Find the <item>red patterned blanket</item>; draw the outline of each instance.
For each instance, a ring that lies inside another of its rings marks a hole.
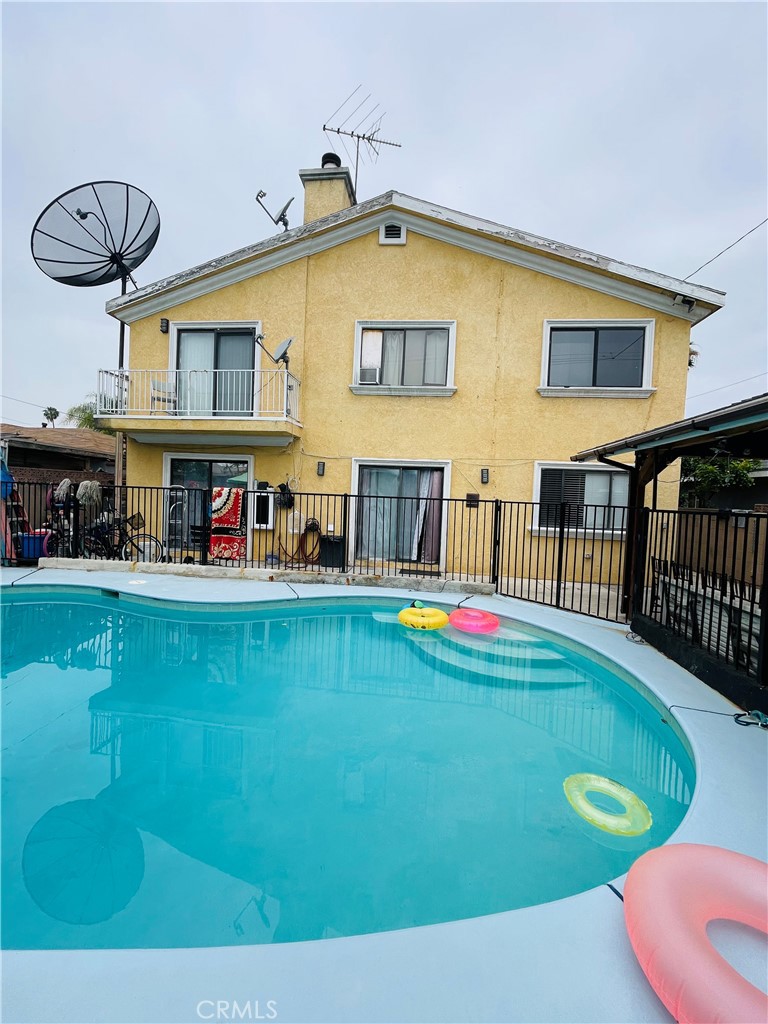
[[[212,491],[212,514],[209,553],[212,558],[239,560],[246,557],[247,547],[247,533],[245,511],[245,505],[243,499],[244,492],[243,488],[214,487]]]

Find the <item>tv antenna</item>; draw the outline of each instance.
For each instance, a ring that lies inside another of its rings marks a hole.
[[[287,216],[287,211],[295,197],[293,197],[286,202],[277,215],[272,216],[261,201],[267,194],[264,190],[260,190],[255,199],[277,227],[278,223],[283,226],[283,230],[287,231],[289,227]]]
[[[334,145],[327,132],[340,136],[342,145],[351,163],[352,159],[343,138],[348,137],[354,142],[355,151],[354,160],[355,171],[354,178],[354,187],[356,192],[357,186],[359,163],[366,152],[373,163],[378,160],[380,146],[390,146],[402,149],[401,144],[380,138],[381,124],[386,112],[379,112],[380,103],[370,107],[371,93],[351,109],[337,127],[331,127],[330,122],[322,125],[332,149]],[[356,102],[356,95],[363,87],[359,84],[329,119],[329,122],[343,113],[348,104]],[[365,112],[357,117],[362,108]]]
[[[155,204],[143,191],[127,183],[112,181],[95,181],[78,186],[60,195],[43,210],[34,225],[31,237],[32,256],[38,266],[47,276],[60,283],[78,287],[90,287],[121,280],[123,296],[126,292],[128,278],[137,288],[132,272],[149,256],[159,236],[160,218]],[[123,369],[125,324],[120,322],[119,369]]]

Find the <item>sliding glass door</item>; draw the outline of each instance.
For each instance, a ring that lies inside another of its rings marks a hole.
[[[443,481],[443,468],[419,467],[373,466],[360,466],[356,531],[356,558],[435,564],[439,562]]]
[[[167,495],[167,529],[168,547],[173,550],[188,549],[199,552],[204,541],[204,528],[208,519],[212,488],[217,486],[248,488],[248,463],[244,461],[219,461],[214,459],[174,457],[170,459],[169,488]]]
[[[254,367],[255,345],[253,330],[216,330],[180,330],[178,336],[178,367],[179,371],[178,407],[181,414],[207,416],[227,416],[252,415],[254,408]]]

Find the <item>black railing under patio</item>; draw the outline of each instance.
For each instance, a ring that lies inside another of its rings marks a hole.
[[[646,511],[642,512],[638,529],[633,628],[690,670],[730,696],[729,683],[737,687],[745,677],[764,687],[768,682],[768,663],[766,659],[766,574],[768,517],[765,513],[713,510]]]

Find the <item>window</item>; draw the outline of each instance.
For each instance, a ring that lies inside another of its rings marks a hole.
[[[538,528],[559,528],[562,512],[566,529],[605,530],[621,530],[625,527],[629,482],[629,474],[617,471],[552,467],[540,467]]]
[[[594,397],[646,397],[652,393],[651,376],[653,320],[596,322],[590,321],[547,321],[545,325],[544,354],[541,393],[546,395],[565,394]]]
[[[237,327],[207,328],[180,328],[176,333],[176,360],[178,371],[178,393],[176,400],[179,412],[189,415],[214,416],[252,415],[254,406],[255,329]]]
[[[371,388],[386,389],[386,393],[405,393],[428,394],[433,391],[443,394],[452,393],[453,357],[455,326],[452,322],[386,323],[358,322],[356,351],[355,382],[352,389],[357,393],[364,393]]]

